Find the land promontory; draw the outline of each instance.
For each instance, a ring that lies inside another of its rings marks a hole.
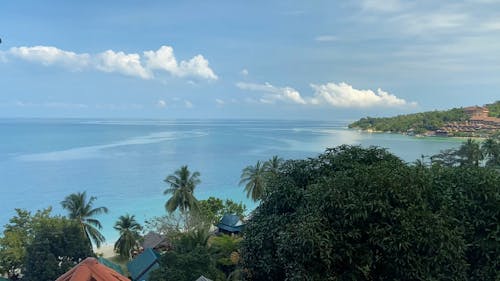
[[[500,131],[500,100],[493,103],[480,106],[471,106],[441,111],[433,111],[379,118],[365,117],[353,123],[349,124],[349,128],[353,128],[373,132],[388,132],[412,135],[439,136],[476,137],[487,137],[495,133]]]

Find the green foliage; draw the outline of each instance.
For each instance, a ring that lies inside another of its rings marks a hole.
[[[163,192],[166,195],[171,195],[165,205],[165,207],[168,213],[172,213],[178,209],[185,218],[184,226],[187,230],[189,227],[189,212],[192,211],[197,212],[199,208],[197,200],[194,195],[194,189],[201,182],[199,178],[200,174],[199,172],[190,173],[187,164],[174,172],[174,174],[167,176],[164,182],[171,186]]]
[[[238,215],[242,219],[245,215],[246,210],[246,206],[242,203],[237,203],[229,199],[224,200],[217,198],[213,197],[209,197],[208,199],[199,201],[199,214],[203,220],[211,224],[217,224],[221,219],[224,214],[233,214]]]
[[[359,128],[365,130],[370,129],[376,131],[400,132],[405,133],[412,130],[416,133],[423,133],[427,131],[437,130],[446,123],[455,121],[460,122],[470,119],[460,107],[445,111],[432,111],[420,113],[401,115],[394,117],[379,118],[365,117],[349,125],[349,128]]]
[[[244,189],[247,194],[247,197],[252,199],[254,201],[259,201],[265,196],[266,192],[266,187],[269,181],[270,181],[276,176],[279,169],[283,162],[283,160],[277,156],[273,156],[272,158],[265,162],[258,161],[254,166],[250,165],[244,168],[241,175],[240,180],[240,185],[245,185]]]
[[[489,116],[494,117],[500,118],[500,101],[497,101],[491,104],[487,105],[487,107],[489,110]]]
[[[51,281],[56,279],[82,260],[93,255],[90,242],[86,238],[81,226],[76,221],[58,217],[42,218],[39,223],[34,226],[33,231],[33,241],[26,247],[25,275],[23,280],[32,281]]]
[[[234,272],[239,269],[239,248],[242,238],[237,236],[223,235],[215,236],[210,238],[208,243],[210,247],[210,251],[214,260],[215,258],[217,268],[223,272],[226,276],[230,276]]]
[[[150,280],[155,281],[190,281],[195,280],[202,275],[213,280],[225,280],[225,279],[222,273],[218,272],[212,259],[211,258],[207,248],[202,246],[198,246],[188,253],[172,251],[163,254],[160,260],[161,267],[150,274]]]
[[[0,239],[0,274],[7,274],[9,278],[15,280],[24,272],[24,267],[26,256],[26,246],[30,244],[33,240],[34,232],[34,227],[50,216],[51,208],[37,211],[33,216],[29,211],[19,209],[15,209],[16,215],[9,220],[9,224],[5,225],[3,235]]]
[[[108,213],[108,209],[105,207],[101,207],[93,208],[94,202],[97,198],[93,196],[87,199],[86,192],[79,192],[68,195],[61,203],[62,207],[69,212],[69,218],[78,222],[83,230],[89,242],[93,242],[98,248],[105,241],[105,237],[100,232],[102,226],[99,220],[95,219],[95,216]]]
[[[498,226],[500,207],[499,174],[495,171],[473,166],[453,167],[409,165],[382,149],[342,146],[327,151],[315,159],[284,162],[276,177],[269,184],[267,193],[247,225],[242,245],[243,271],[247,280],[496,280],[500,278],[499,263],[500,236]]]
[[[163,254],[160,260],[160,268],[154,271],[150,276],[150,280],[166,281],[175,280],[184,280],[188,281],[195,280],[202,275],[213,280],[225,280],[224,274],[217,270],[215,261],[208,248],[207,244],[209,237],[209,233],[207,229],[198,229],[180,234],[174,242],[174,250]]]
[[[431,156],[431,160],[432,164],[450,167],[455,166],[480,166],[484,159],[485,161],[484,165],[487,167],[496,168],[500,168],[500,134],[496,134],[480,143],[477,141],[469,139],[465,142],[457,149],[449,149],[442,151],[438,154]]]
[[[120,236],[114,245],[115,252],[118,252],[121,257],[131,258],[131,250],[137,247],[137,242],[140,237],[140,233],[139,233],[142,229],[141,225],[135,220],[135,216],[127,214],[124,216],[120,216],[114,227],[115,230],[119,231]]]

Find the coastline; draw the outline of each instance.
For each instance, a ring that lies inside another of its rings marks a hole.
[[[460,140],[463,141],[463,140],[472,139],[482,141],[483,141],[489,138],[488,137],[476,136],[443,136],[424,134],[414,134],[414,135],[402,132],[381,131],[370,129],[362,129],[357,127],[355,128],[347,128],[350,130],[355,130],[364,133],[385,134],[396,134],[410,137],[421,138],[436,138]]]

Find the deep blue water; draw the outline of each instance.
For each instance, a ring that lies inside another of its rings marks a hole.
[[[242,168],[259,160],[266,160],[275,154],[288,160],[315,156],[326,148],[344,144],[375,145],[385,147],[409,163],[423,155],[432,155],[443,149],[457,146],[461,143],[457,139],[437,138],[420,138],[391,134],[372,134],[346,129],[347,122],[221,120],[60,120],[5,120],[0,120],[0,223],[2,227],[14,213],[14,208],[24,208],[33,211],[50,206],[58,213],[65,214],[59,205],[66,195],[79,191],[86,191],[90,195],[97,196],[96,206],[108,206],[110,214],[99,217],[104,226],[103,233],[112,244],[118,235],[112,227],[118,216],[128,213],[134,214],[141,222],[156,215],[164,214],[164,203],[167,199],[162,193],[166,186],[162,180],[182,165],[187,164],[191,170],[200,171],[202,183],[197,187],[195,194],[200,200],[212,196],[242,201],[251,209],[255,206],[246,198],[242,187],[238,186]]]

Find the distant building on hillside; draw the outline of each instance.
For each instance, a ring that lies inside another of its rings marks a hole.
[[[464,111],[468,116],[472,118],[473,117],[479,118],[484,117],[482,118],[488,117],[489,113],[489,109],[487,107],[473,106],[469,106],[471,107],[467,107],[463,108]]]

